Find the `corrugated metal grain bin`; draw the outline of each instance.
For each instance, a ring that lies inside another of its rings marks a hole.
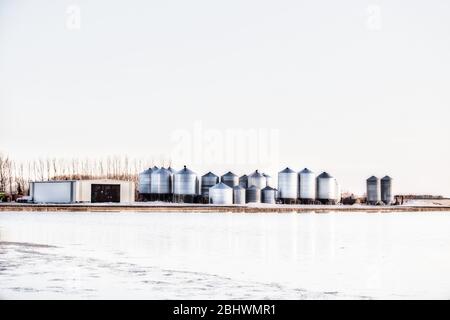
[[[380,181],[377,177],[373,176],[372,176],[366,180],[367,192],[367,203],[371,205],[375,205],[379,203],[381,201],[380,186]]]
[[[238,186],[233,187],[233,203],[236,204],[245,204],[246,202],[246,192],[245,188],[242,187],[238,185]]]
[[[175,173],[174,178],[174,201],[179,202],[193,203],[197,200],[199,185],[199,181],[196,173],[184,166],[183,169]]]
[[[219,183],[219,177],[213,173],[212,172],[208,172],[208,173],[202,176],[201,179],[201,194],[203,198],[203,199],[208,200],[209,198],[209,189],[213,186]]]
[[[386,176],[381,179],[381,200],[387,205],[389,205],[393,203],[394,198],[392,188],[393,180],[390,176]]]
[[[173,180],[173,176],[172,172],[165,168],[161,168],[155,171],[152,171],[151,180],[152,181],[151,186],[151,196],[152,200],[168,201],[172,201]]]
[[[138,190],[140,194],[150,194],[151,192],[151,176],[152,170],[150,167],[139,174],[139,183]]]
[[[261,189],[260,189],[254,185],[246,189],[246,203],[260,203],[261,201]]]
[[[336,199],[335,180],[333,177],[326,172],[323,172],[322,174],[317,177],[317,199],[324,204],[334,204],[336,203]]]
[[[261,202],[264,203],[270,204],[274,204],[277,202],[275,201],[276,195],[276,189],[273,188],[269,186],[267,186],[261,190]]]
[[[239,184],[239,177],[235,174],[230,171],[221,176],[221,182],[225,183],[228,186],[232,188],[237,185]]]
[[[248,176],[248,187],[250,187],[254,186],[261,190],[262,189],[267,186],[267,182],[266,177],[262,174],[257,171],[259,170],[256,170],[256,171]]]
[[[312,203],[313,203],[316,198],[316,178],[315,173],[307,168],[305,168],[298,174],[299,178],[299,196],[300,202],[305,204]]]
[[[284,203],[295,203],[298,196],[298,176],[296,172],[288,167],[278,173],[278,198]]]
[[[212,204],[226,205],[230,205],[233,204],[233,189],[222,182],[221,182],[210,188],[209,193],[209,202]]]

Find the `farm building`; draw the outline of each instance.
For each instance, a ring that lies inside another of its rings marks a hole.
[[[133,202],[135,197],[135,188],[133,182],[116,180],[61,180],[57,181],[30,182],[30,195],[33,202],[38,203],[108,203],[106,202],[126,203]]]

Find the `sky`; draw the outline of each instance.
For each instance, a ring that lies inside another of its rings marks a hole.
[[[394,178],[394,193],[423,193],[450,196],[450,4],[447,0],[410,1],[402,0],[378,1],[344,0],[290,1],[239,0],[104,1],[0,0],[0,151],[20,160],[35,159],[41,157],[98,157],[118,155],[151,159],[157,166],[171,162],[176,169],[186,165],[201,175],[210,170],[220,175],[230,170],[242,175],[258,169],[274,176],[286,166],[298,171],[307,167],[318,173],[327,171],[338,179],[344,191],[364,193],[366,178],[372,175],[382,177],[387,174]]]

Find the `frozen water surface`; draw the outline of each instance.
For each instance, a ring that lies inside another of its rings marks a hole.
[[[0,299],[135,299],[349,299],[381,299],[450,298],[450,214],[444,212],[422,213],[338,213],[316,214],[181,213],[29,213],[1,212],[0,217]]]

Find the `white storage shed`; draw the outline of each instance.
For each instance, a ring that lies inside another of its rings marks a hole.
[[[30,182],[30,195],[33,202],[38,203],[107,203],[109,202],[124,203],[134,202],[135,194],[135,190],[134,183],[129,181],[112,180],[107,179],[103,180],[60,180],[56,181]]]

